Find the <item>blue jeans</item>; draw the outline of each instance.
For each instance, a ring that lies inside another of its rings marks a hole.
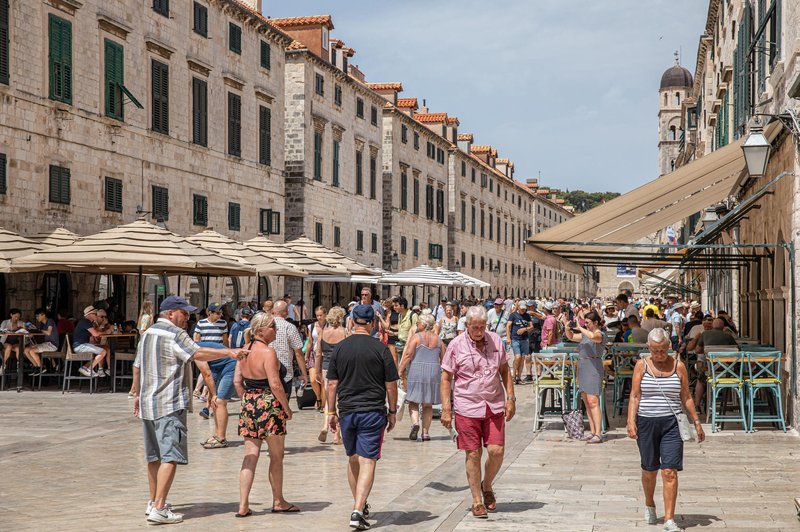
[[[224,358],[208,362],[212,375],[216,389],[216,395],[218,399],[228,401],[234,394],[234,387],[233,382],[236,365],[236,361],[229,358]],[[216,342],[206,342],[202,341],[197,343],[200,347],[215,348],[224,348],[224,345]]]

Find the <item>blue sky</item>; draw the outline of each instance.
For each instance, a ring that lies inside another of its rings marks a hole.
[[[704,27],[708,2],[697,0],[345,0],[285,0],[281,2],[264,1],[264,14],[271,17],[331,14],[336,28],[331,35],[357,50],[353,60],[372,82],[401,81],[405,90],[400,96],[426,99],[431,112],[445,112],[460,119],[460,133],[474,133],[476,144],[490,144],[515,163],[517,180],[541,176],[543,184],[564,189],[625,192],[658,176],[657,128],[658,90],[661,73],[673,64],[673,51],[682,48],[682,64],[694,72],[698,40]]]

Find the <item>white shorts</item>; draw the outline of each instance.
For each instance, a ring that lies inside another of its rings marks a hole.
[[[49,352],[53,352],[58,351],[58,348],[50,342],[44,342],[35,346],[37,353]]]
[[[81,344],[74,348],[75,353],[91,353],[97,355],[102,354],[106,351],[101,346],[89,343],[84,343],[86,344]]]

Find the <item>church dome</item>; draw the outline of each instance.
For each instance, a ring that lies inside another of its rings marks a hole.
[[[660,91],[669,88],[685,88],[692,87],[693,83],[693,78],[691,73],[688,69],[676,64],[664,72],[661,79],[660,86]]]

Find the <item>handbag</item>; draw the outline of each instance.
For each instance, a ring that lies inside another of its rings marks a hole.
[[[584,419],[583,412],[579,409],[562,412],[562,419],[564,423],[566,432],[571,439],[579,440],[583,438],[584,430]]]
[[[405,390],[398,386],[397,392],[396,417],[397,421],[401,421],[403,417],[406,394]]]
[[[677,421],[678,426],[682,441],[686,442],[694,440],[694,434],[693,436],[691,425],[685,413],[683,412],[676,413],[672,407],[671,404],[664,393],[657,378],[654,376],[658,388],[671,410]],[[649,369],[649,365],[645,359],[645,363]]]

